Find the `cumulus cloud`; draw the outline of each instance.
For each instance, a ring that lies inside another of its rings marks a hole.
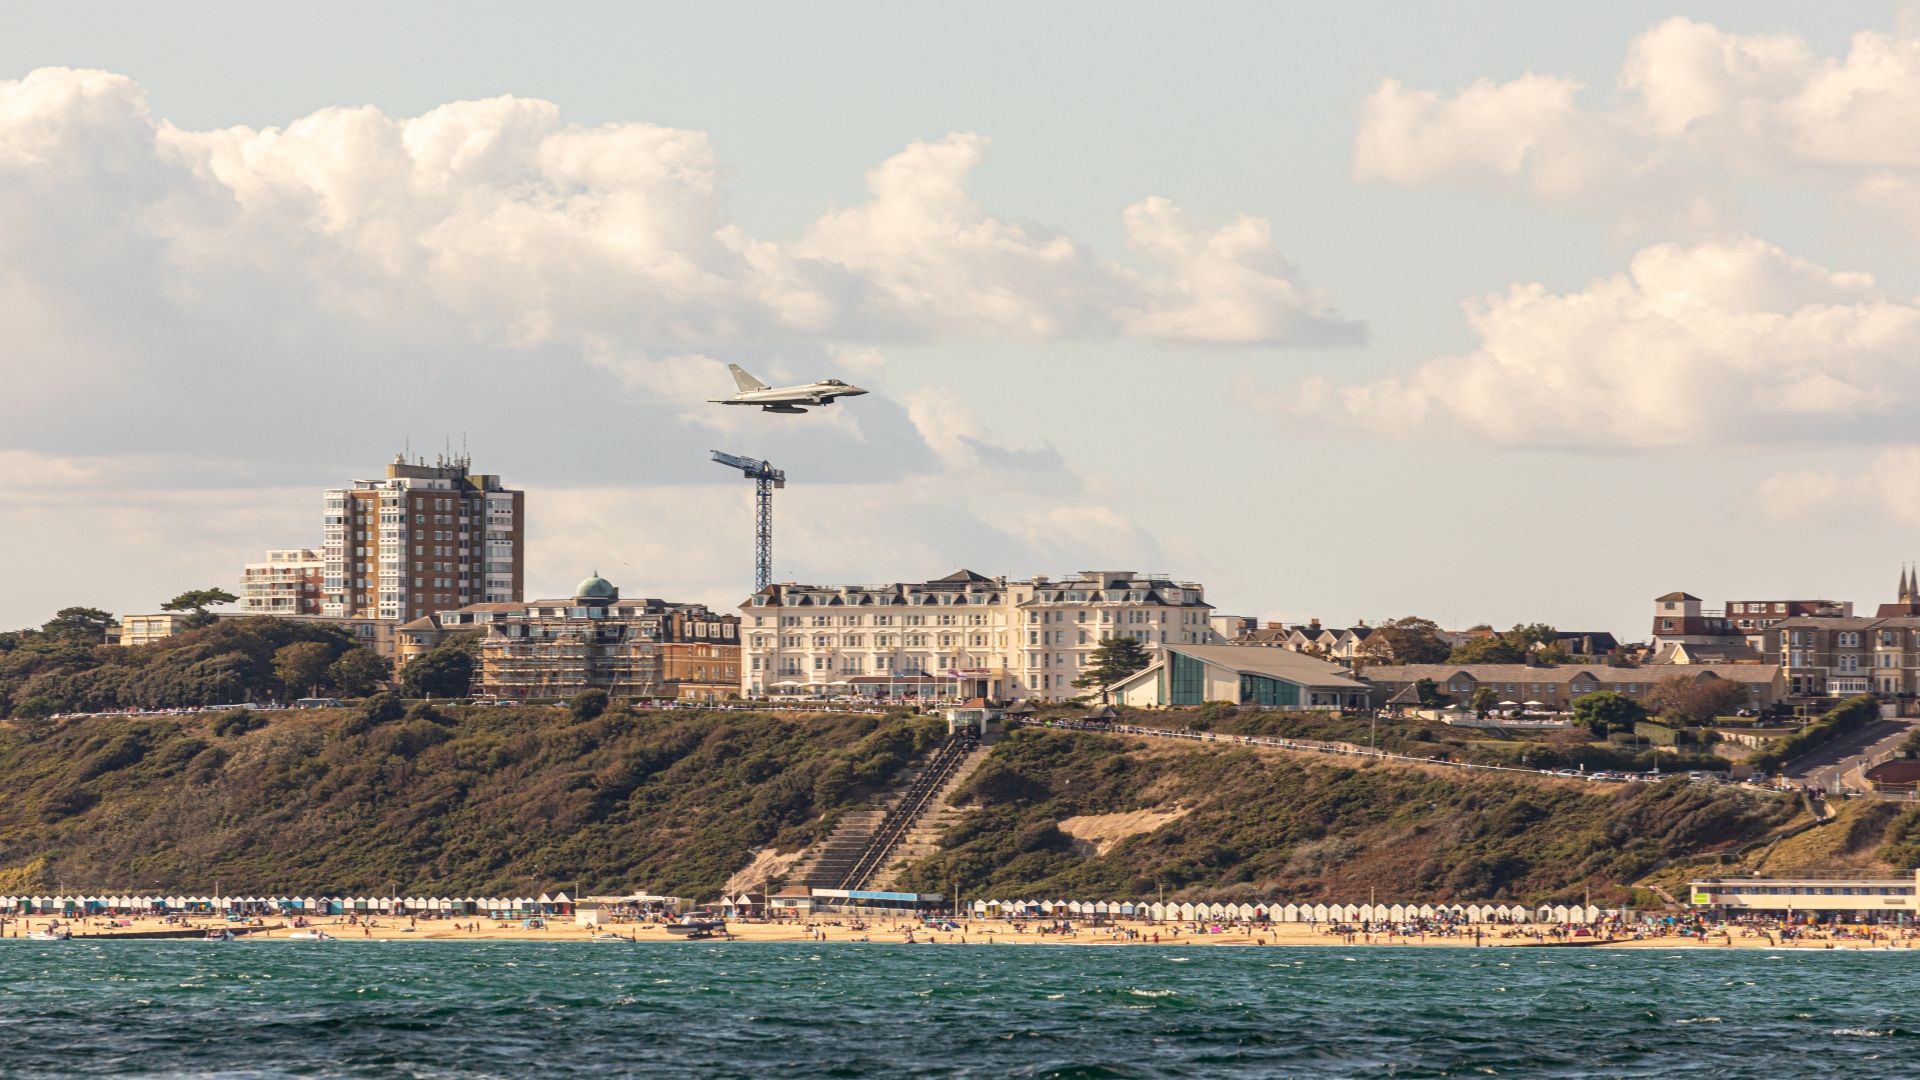
[[[1366,101],[1355,143],[1355,176],[1410,186],[1460,182],[1517,184],[1542,204],[1620,211],[1650,220],[1664,203],[1703,228],[1719,224],[1713,210],[1732,178],[1755,175],[1791,175],[1836,181],[1864,199],[1920,177],[1920,38],[1909,25],[1893,33],[1857,32],[1843,56],[1821,56],[1802,38],[1789,34],[1738,34],[1683,17],[1656,24],[1630,44],[1613,96],[1583,104],[1583,87],[1567,78],[1529,74],[1501,84],[1481,79],[1448,96],[1386,79]]]
[[[1790,470],[1774,474],[1754,487],[1754,500],[1767,514],[1784,521],[1834,519],[1860,520],[1870,516],[1884,516],[1901,525],[1920,526],[1920,446],[1907,445],[1888,448],[1875,453],[1860,467],[1842,470],[1820,469]]]
[[[393,118],[371,107],[325,109],[280,127],[189,131],[152,119],[143,92],[128,79],[101,72],[44,69],[0,85],[0,189],[12,196],[9,216],[21,225],[54,211],[60,228],[29,227],[3,241],[8,253],[54,236],[105,253],[138,244],[165,270],[174,304],[214,304],[234,288],[387,331],[522,346],[605,337],[666,354],[758,342],[884,341],[935,335],[1024,339],[1120,333],[1167,340],[1273,345],[1314,344],[1352,332],[1273,250],[1265,221],[1241,220],[1220,233],[1239,242],[1137,244],[1149,267],[1141,273],[1097,255],[1063,232],[996,216],[971,197],[967,181],[986,156],[987,139],[967,132],[913,144],[869,171],[866,202],[826,212],[796,239],[753,238],[728,218],[721,166],[707,134],[631,121],[590,127],[567,123],[553,103],[509,97],[449,104],[412,118]],[[1168,302],[1186,309],[1192,281],[1230,277],[1244,282],[1202,318],[1152,318]],[[1161,199],[1127,210],[1163,216]]]
[[[1538,284],[1520,285],[1466,305],[1468,321],[1479,342],[1474,348],[1373,382],[1345,385],[1312,378],[1270,407],[1404,438],[1444,435],[1511,445],[1626,450],[1828,436],[1847,438],[1898,437],[1903,418],[1920,400],[1920,305],[1881,294],[1870,275],[1826,269],[1756,239],[1741,238],[1693,245],[1661,244],[1638,251],[1626,272],[1598,280],[1577,292],[1557,294]]]
[[[1050,447],[1004,441],[935,386],[904,402],[886,393],[885,348],[900,341],[1130,338],[1259,346],[1320,345],[1359,336],[1276,250],[1266,221],[1194,222],[1160,198],[1123,208],[1132,250],[1106,257],[1061,230],[988,210],[968,190],[988,142],[966,132],[910,145],[869,171],[867,196],[785,236],[752,236],[728,215],[727,169],[708,134],[639,122],[574,125],[550,102],[508,97],[452,103],[409,118],[366,107],[324,109],[276,127],[188,130],[156,118],[140,86],[114,73],[46,68],[0,85],[0,367],[0,487],[16,530],[38,530],[22,558],[115,566],[99,599],[58,595],[59,580],[22,583],[0,598],[0,616],[24,622],[69,601],[137,608],[156,577],[185,587],[230,580],[259,549],[317,543],[319,489],[372,471],[410,435],[470,434],[477,465],[530,489],[534,572],[563,586],[616,548],[665,573],[669,549],[716,570],[690,569],[690,582],[737,580],[724,540],[686,551],[686,536],[745,536],[745,487],[705,458],[710,446],[769,456],[797,478],[783,505],[820,510],[782,525],[782,565],[825,577],[940,574],[962,560],[989,570],[1047,571],[1080,550],[1149,565],[1160,548]],[[796,420],[706,405],[731,387],[722,362],[739,362],[774,382],[848,376],[876,393]],[[164,560],[128,557],[130,536],[167,549]],[[182,544],[217,521],[220,543]]]

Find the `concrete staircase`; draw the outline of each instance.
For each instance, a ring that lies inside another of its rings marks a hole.
[[[910,822],[868,887],[879,890],[887,890],[893,887],[910,862],[939,850],[941,837],[967,812],[949,802],[952,795],[965,785],[987,758],[991,748],[983,744],[970,750],[937,789],[918,815]]]
[[[944,743],[926,762],[905,772],[900,784],[879,800],[873,809],[846,812],[829,835],[806,852],[787,877],[787,884],[808,887],[862,889],[879,887],[873,883],[884,875],[889,881],[895,874],[892,866],[906,851],[915,856],[936,850],[939,836],[957,812],[947,805],[946,798],[968,778],[985,757],[986,749],[963,739]]]
[[[884,801],[880,809],[845,812],[831,832],[804,855],[787,876],[788,884],[809,887],[836,888],[867,848],[888,813],[901,797],[897,791]]]

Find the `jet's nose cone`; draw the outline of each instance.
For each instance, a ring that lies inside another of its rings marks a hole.
[[[858,396],[865,395],[870,392],[865,389],[849,385],[844,392],[847,396]]]

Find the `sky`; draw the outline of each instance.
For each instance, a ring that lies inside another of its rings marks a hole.
[[[712,448],[773,459],[791,478],[776,500],[776,578],[824,584],[1128,568],[1201,581],[1222,613],[1341,624],[1423,614],[1450,626],[1531,622],[1644,637],[1654,595],[1889,601],[1902,563],[1920,558],[1920,260],[1920,10],[1895,3],[967,4],[41,4],[10,10],[0,65],[0,627],[37,624],[68,604],[144,613],[184,589],[226,584],[268,548],[319,546],[321,490],[380,473],[396,452],[458,449],[528,493],[528,593],[555,594],[596,569],[628,592],[734,607],[752,590],[751,486],[707,459]],[[839,376],[874,393],[799,417],[721,408],[731,361],[774,383]]]

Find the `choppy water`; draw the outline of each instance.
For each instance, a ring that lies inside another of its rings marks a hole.
[[[1912,1077],[1920,1038],[1920,951],[1869,954],[1486,949],[1277,949],[688,944],[157,942],[43,944],[0,942],[0,1075],[335,1076],[674,1076],[843,1077],[926,1075],[1070,1077],[1439,1076]]]

